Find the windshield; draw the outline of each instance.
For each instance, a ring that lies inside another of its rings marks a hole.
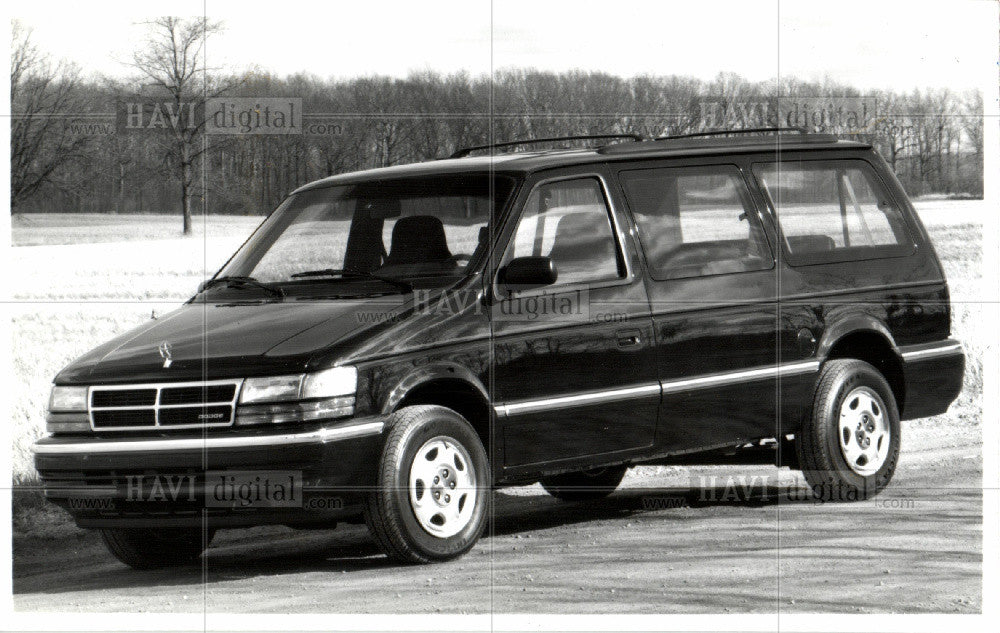
[[[485,174],[460,174],[326,187],[302,191],[286,199],[219,273],[219,277],[246,278],[265,283],[313,285],[323,283],[379,284],[385,288],[392,279],[407,282],[394,288],[420,285],[437,287],[464,275],[486,255],[491,219],[496,218],[513,189],[513,179]]]

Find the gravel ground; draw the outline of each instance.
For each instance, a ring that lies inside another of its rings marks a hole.
[[[395,566],[379,553],[363,526],[346,525],[330,531],[296,531],[282,527],[221,531],[199,566],[151,572],[132,571],[110,558],[95,535],[52,520],[47,533],[14,538],[13,599],[17,611],[367,613],[756,613],[829,612],[852,613],[975,613],[981,611],[982,537],[981,445],[977,429],[947,429],[934,418],[904,432],[903,456],[893,483],[876,499],[852,504],[818,504],[808,500],[803,482],[795,472],[765,467],[638,468],[631,472],[622,489],[602,502],[562,503],[546,495],[539,486],[502,490],[496,494],[494,518],[488,534],[467,557],[432,566]],[[734,499],[732,485],[754,484],[752,494]]]

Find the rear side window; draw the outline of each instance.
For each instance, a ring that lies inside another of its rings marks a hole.
[[[792,264],[810,264],[905,255],[912,252],[913,244],[900,209],[886,193],[868,164],[862,161],[786,161],[778,163],[758,164],[753,166],[754,173],[763,186],[776,212],[782,238]]]
[[[639,228],[640,238],[652,278],[662,280],[769,269],[774,263],[766,240],[756,218],[740,172],[732,165],[634,170],[621,172],[620,177],[626,196]]]

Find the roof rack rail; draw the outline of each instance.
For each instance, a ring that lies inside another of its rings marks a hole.
[[[639,134],[627,134],[620,134],[582,135],[508,141],[477,146],[473,146],[462,148],[452,154],[447,158],[462,158],[467,156],[472,152],[481,150],[530,144],[564,141],[583,140],[622,139],[627,138],[637,142],[648,140]]]
[[[800,127],[760,127],[758,128],[748,128],[736,130],[715,130],[677,135],[670,135],[657,137],[651,140],[665,140],[719,136],[723,136],[741,134],[794,132],[801,134],[810,134],[807,129]]]
[[[599,154],[616,155],[671,150],[689,150],[719,148],[740,148],[777,143],[787,146],[806,146],[816,144],[827,144],[840,142],[835,134],[810,132],[806,129],[795,127],[763,127],[737,130],[716,130],[672,136],[663,136],[638,142],[610,144],[596,149]],[[770,136],[750,136],[769,132]]]

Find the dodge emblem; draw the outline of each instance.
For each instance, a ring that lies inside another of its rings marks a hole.
[[[171,350],[170,346],[168,342],[164,341],[158,347],[159,355],[164,359],[163,368],[169,368],[172,362]]]

